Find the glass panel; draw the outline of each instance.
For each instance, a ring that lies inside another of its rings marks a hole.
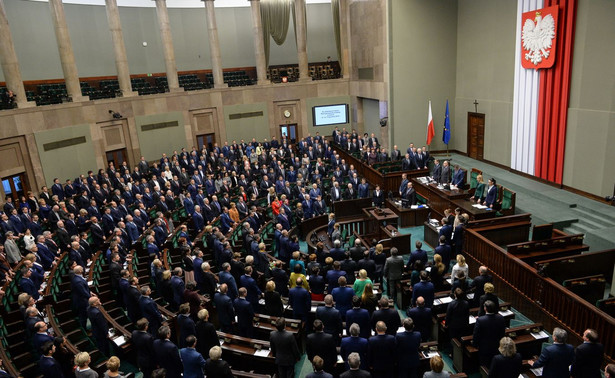
[[[197,142],[199,151],[200,150],[202,150],[204,143],[204,136],[197,136]]]
[[[12,194],[12,190],[9,179],[2,179],[3,187],[5,195],[9,195]]]
[[[14,178],[13,176],[13,181],[16,191],[19,192],[23,191],[23,187],[21,182],[21,178],[19,176],[15,176]]]
[[[285,126],[281,126],[281,132],[282,136],[287,135],[288,135],[288,128]]]

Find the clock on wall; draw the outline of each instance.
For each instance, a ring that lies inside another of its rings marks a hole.
[[[290,118],[291,114],[292,113],[288,110],[285,110],[283,113],[284,117],[286,118]]]

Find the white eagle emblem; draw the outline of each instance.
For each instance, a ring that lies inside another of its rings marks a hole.
[[[540,12],[536,12],[535,23],[531,19],[527,19],[524,24],[522,33],[523,49],[530,51],[525,53],[525,59],[532,62],[535,65],[539,64],[543,59],[549,58],[549,56],[555,34],[555,21],[552,15],[548,14],[543,19]]]

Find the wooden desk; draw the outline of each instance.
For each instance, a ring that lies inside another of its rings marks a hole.
[[[493,218],[496,216],[497,211],[493,209],[485,210],[487,209],[481,209],[474,207],[475,203],[472,202],[467,198],[461,199],[452,201],[453,204],[462,209],[462,213],[464,212],[468,214],[472,220],[488,219]]]
[[[271,352],[269,341],[265,341],[237,336],[232,334],[225,333],[217,331],[223,353],[223,358],[232,366],[240,367],[245,370],[253,370],[258,373],[272,374],[276,371],[275,358]],[[254,354],[262,351],[263,355]]]
[[[434,217],[437,214],[440,218],[444,217],[444,210],[448,208],[455,210],[454,209],[459,206],[454,201],[471,197],[471,191],[455,189],[450,190],[438,188],[438,187],[435,183],[425,184],[417,178],[412,178],[411,181],[416,192],[427,200],[428,204],[436,214],[433,214]]]
[[[439,246],[439,231],[437,227],[429,223],[429,221],[425,221],[423,224],[424,228],[424,242],[434,249],[438,246]],[[437,226],[440,227],[440,225]]]
[[[387,199],[385,202],[386,207],[391,210],[399,217],[398,222],[399,227],[411,227],[418,226],[424,223],[428,218],[428,214],[430,213],[431,209],[425,206],[415,209],[408,208],[404,208],[398,205],[392,199]]]
[[[362,209],[366,216],[379,222],[389,222],[394,220],[397,221],[398,215],[393,212],[392,210],[388,209],[370,208]]]

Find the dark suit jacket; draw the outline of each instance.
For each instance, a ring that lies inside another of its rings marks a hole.
[[[414,322],[415,330],[421,333],[422,339],[424,342],[430,337],[433,324],[431,308],[423,307],[415,307],[408,310],[407,314]]]
[[[234,316],[235,316],[233,304],[231,298],[227,295],[216,292],[214,296],[214,303],[216,307],[217,312],[220,324],[226,326],[230,326],[234,320]]]
[[[185,349],[186,345],[186,337],[192,335],[196,335],[195,322],[187,315],[181,314],[177,316],[177,322],[179,329],[179,346]]]
[[[289,290],[289,304],[293,309],[293,318],[305,320],[311,308],[311,298],[309,292],[302,287],[298,286]]]
[[[342,320],[340,311],[334,307],[320,306],[316,309],[316,319],[320,319],[323,323],[324,328],[324,332],[325,332],[333,336],[336,341],[342,332]]]
[[[247,337],[252,337],[252,331],[254,314],[254,310],[250,302],[240,297],[234,300],[234,306],[235,312],[237,316],[237,321],[240,333],[240,336]]]
[[[345,362],[346,368],[350,368],[349,367],[347,362],[349,354],[355,352],[359,354],[361,361],[360,369],[367,369],[369,365],[368,362],[368,348],[369,350],[368,341],[366,338],[358,337],[350,337],[344,337],[341,342],[340,353],[341,356]]]
[[[184,348],[180,350],[181,359],[183,364],[184,370],[183,378],[204,378],[203,369],[206,365],[206,361],[201,354],[193,348]]]
[[[410,332],[404,331],[396,334],[397,352],[397,361],[399,370],[416,369],[420,364],[418,351],[421,341],[421,336],[420,332]]]
[[[360,328],[360,332],[359,336],[363,338],[367,339],[371,336],[370,327],[370,316],[368,310],[361,308],[354,308],[346,311],[346,331],[348,336],[350,336],[350,327],[353,323],[357,323]]]
[[[359,369],[360,370],[349,370],[345,372],[340,375],[340,378],[371,378],[371,374],[368,371]]]
[[[369,365],[376,371],[385,371],[392,372],[396,361],[396,340],[394,336],[389,334],[385,334],[383,335],[379,335],[373,336],[368,340],[369,344]]]
[[[306,352],[310,361],[317,355],[324,359],[324,370],[330,372],[333,368],[336,362],[337,358],[336,342],[333,336],[324,332],[316,332],[308,335],[306,342]]]
[[[517,378],[521,374],[522,368],[522,357],[518,352],[512,357],[504,357],[503,355],[499,354],[493,357],[490,367],[488,378]]]
[[[212,323],[201,320],[199,320],[196,325],[197,349],[202,355],[208,355],[210,349],[214,346],[219,346],[219,339],[217,335],[215,327]]]
[[[468,326],[469,322],[469,305],[467,301],[463,300],[454,300],[449,303],[447,307],[446,324],[449,330],[449,335],[453,338],[457,338],[461,336],[464,331]]]
[[[154,355],[159,366],[166,369],[166,378],[181,378],[181,374],[183,371],[183,366],[177,346],[169,340],[156,339],[153,344]]]
[[[88,317],[91,323],[92,327],[92,334],[97,341],[106,340],[109,329],[107,322],[104,316],[98,308],[89,306],[87,310]]]
[[[43,374],[43,378],[64,378],[60,364],[52,357],[48,357],[42,356],[39,361],[39,366],[40,370]]]
[[[149,329],[150,333],[155,333],[157,332],[162,320],[160,313],[157,307],[155,302],[149,297],[141,296],[139,300],[139,304],[142,315],[149,321]]]
[[[568,377],[569,374],[568,367],[573,363],[575,356],[574,348],[568,344],[553,344],[543,349],[539,358],[533,365],[534,368],[543,367],[543,373],[542,377],[547,378],[555,378]]]
[[[602,365],[604,353],[604,348],[602,344],[586,342],[577,346],[575,353],[575,361],[572,365],[571,372],[571,376],[575,378],[600,378],[601,374],[600,369]]]
[[[89,299],[91,295],[88,285],[85,279],[80,276],[74,276],[71,281],[71,290],[73,302],[73,306],[79,308],[87,308]]]
[[[230,378],[234,377],[229,366],[227,362],[221,359],[214,361],[210,359],[207,359],[205,368],[205,372],[208,378],[209,377]]]
[[[384,321],[387,327],[386,334],[391,335],[395,335],[401,324],[399,313],[394,309],[388,308],[390,309],[383,309],[377,310],[372,314],[371,323],[371,327],[375,332],[375,326],[378,321]]]
[[[472,344],[479,349],[479,358],[481,365],[489,366],[493,357],[498,354],[498,348],[500,339],[505,335],[506,324],[504,319],[501,315],[497,314],[487,314],[478,318],[474,327],[473,339]]]
[[[137,352],[137,362],[140,369],[145,370],[154,369],[156,365],[154,353],[153,348],[153,343],[154,339],[152,335],[146,332],[136,331],[136,330],[132,332],[132,336],[131,340]]]
[[[284,330],[280,331],[271,331],[270,338],[271,353],[275,356],[275,364],[281,366],[293,366],[299,360],[300,356],[299,350],[295,338],[291,333]]]

